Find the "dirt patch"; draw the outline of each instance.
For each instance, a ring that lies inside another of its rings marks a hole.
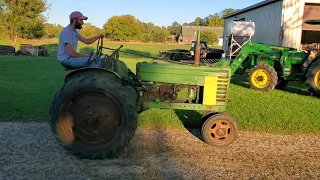
[[[118,161],[126,160],[131,165],[138,166],[139,168],[132,168],[132,171],[127,170],[127,165],[122,170],[123,174],[118,174],[118,178],[122,179],[130,178],[125,174],[135,174],[136,179],[235,179],[296,179],[316,179],[320,177],[320,137],[314,136],[286,136],[249,132],[240,132],[240,136],[232,145],[227,148],[215,148],[208,145],[203,142],[198,138],[199,134],[199,130],[193,130],[191,134],[188,130],[164,130],[166,131],[145,129],[139,128],[134,139]],[[102,178],[110,177],[111,173],[98,176]],[[90,172],[97,175],[99,173]]]
[[[184,129],[176,130],[159,130],[140,128],[139,127],[133,140],[118,159],[92,160],[81,160],[68,153],[56,144],[52,136],[48,125],[44,123],[1,123],[0,132],[1,141],[0,158],[0,179],[21,179],[25,178],[32,179],[144,179],[320,179],[320,136],[283,136],[270,134],[250,132],[241,132],[235,142],[227,148],[214,148],[199,140],[199,130],[188,131]]]

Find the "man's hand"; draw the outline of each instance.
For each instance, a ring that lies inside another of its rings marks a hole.
[[[105,35],[101,34],[97,37],[102,38],[104,38],[104,36]]]
[[[101,34],[100,35],[87,39],[83,37],[80,41],[86,44],[91,44],[97,40],[101,38],[104,38],[104,36],[105,35]]]

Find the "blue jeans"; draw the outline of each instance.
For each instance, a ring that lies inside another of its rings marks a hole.
[[[62,63],[69,66],[76,68],[80,68],[85,67],[86,64],[89,58],[89,57],[70,57],[66,59],[61,62]],[[103,58],[99,58],[101,59],[96,59],[92,62],[91,63],[89,66],[89,67],[93,67],[98,68],[102,62]],[[94,54],[93,56],[95,56]]]

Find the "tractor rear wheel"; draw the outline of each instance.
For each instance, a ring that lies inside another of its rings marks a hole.
[[[316,62],[312,63],[310,67],[308,69],[306,73],[306,84],[308,88],[308,91],[313,95],[320,98],[320,60],[319,60]]]
[[[96,159],[109,158],[115,157],[119,152],[123,150],[130,141],[134,135],[137,127],[137,121],[138,115],[135,108],[134,98],[129,96],[128,90],[118,82],[113,81],[105,77],[99,76],[85,76],[78,77],[66,83],[56,94],[51,104],[49,115],[49,122],[52,131],[56,139],[62,147],[71,152],[80,158]]]
[[[264,65],[255,65],[251,70],[249,74],[249,83],[251,88],[253,89],[265,91],[269,91],[273,89],[274,89],[278,82],[278,79],[277,74],[273,67],[270,66],[266,64],[262,64]]]
[[[236,122],[231,116],[226,113],[213,113],[212,115],[208,115],[206,119],[202,124],[201,133],[204,140],[207,144],[217,147],[224,147],[229,145],[230,144],[237,138],[238,134],[238,126]]]

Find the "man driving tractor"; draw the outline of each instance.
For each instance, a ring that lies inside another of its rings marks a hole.
[[[84,23],[83,21],[88,19],[88,17],[84,16],[81,12],[77,11],[75,11],[70,14],[69,18],[71,23],[67,26],[60,32],[58,48],[58,53],[57,58],[60,63],[64,66],[70,66],[74,68],[80,68],[85,67],[87,62],[88,62],[90,55],[82,54],[81,54],[77,52],[76,53],[78,45],[78,41],[80,41],[86,44],[91,44],[95,42],[97,40],[104,37],[103,33],[99,35],[88,39],[82,36],[77,30],[77,29],[81,29]],[[99,67],[103,60],[99,59],[94,59],[97,57],[92,56],[91,60],[95,60],[88,66],[91,67]]]

